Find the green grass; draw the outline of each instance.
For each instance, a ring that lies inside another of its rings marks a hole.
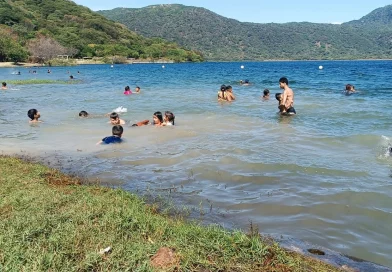
[[[25,80],[0,80],[0,82],[6,82],[8,86],[10,84],[15,85],[22,85],[41,84],[77,84],[81,82],[80,80],[59,80],[41,79],[29,79]]]
[[[255,231],[249,234],[238,231],[231,232],[216,226],[202,226],[194,222],[188,222],[178,217],[171,217],[160,214],[156,205],[145,203],[141,198],[123,190],[106,188],[95,185],[80,185],[80,180],[65,175],[57,171],[35,163],[25,161],[15,158],[0,156],[0,271],[157,271],[151,265],[151,257],[162,247],[168,247],[174,250],[176,262],[163,271],[323,271],[340,271],[339,269],[282,249],[272,241],[264,239]],[[111,246],[113,251],[104,255],[99,254],[100,249]]]

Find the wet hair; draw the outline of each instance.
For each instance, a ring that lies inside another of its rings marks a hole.
[[[226,91],[226,85],[221,85],[220,90],[221,91]]]
[[[114,112],[112,112],[109,117],[111,118],[109,119],[115,119],[119,118],[119,117],[118,113]]]
[[[138,126],[138,124],[132,124],[132,127]]]
[[[79,112],[79,117],[88,117],[89,114],[85,111],[84,110]]]
[[[283,77],[279,79],[279,83],[284,83],[288,85],[289,85],[288,79],[285,77]]]
[[[138,86],[136,86],[135,89],[139,89],[140,91],[140,87]]]
[[[32,120],[34,120],[34,116],[39,112],[35,109],[31,109],[27,112],[27,116]]]
[[[246,78],[245,83],[249,83],[249,80],[247,79]]]
[[[130,89],[129,85],[128,87],[127,85],[125,88],[125,91],[129,91]]]
[[[112,127],[112,135],[119,136],[121,136],[123,133],[123,127],[120,125],[116,125]]]
[[[174,115],[171,111],[165,111],[165,117],[167,117],[167,120],[170,122],[174,125],[175,116]]]
[[[281,99],[281,95],[283,94],[279,93],[276,93],[275,96],[276,100],[280,101]]]
[[[73,75],[70,75],[70,79],[74,79]]]
[[[228,85],[227,87],[226,85],[226,90],[228,90],[232,89],[232,86]]]
[[[5,87],[7,86],[6,82],[2,82],[2,86]]]
[[[270,91],[267,89],[266,88],[263,92],[264,95],[269,95]]]
[[[347,84],[345,88],[346,90],[347,91],[351,91],[349,90],[354,89],[354,86],[350,84]]]
[[[153,114],[153,115],[157,117],[160,121],[162,124],[163,122],[163,117],[161,112],[159,111],[158,111]]]

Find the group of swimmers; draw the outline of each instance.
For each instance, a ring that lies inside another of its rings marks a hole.
[[[132,94],[132,91],[129,86],[126,86],[124,91],[124,95],[128,95]],[[140,93],[141,90],[139,86],[136,86],[135,89],[135,93]]]
[[[293,90],[289,87],[289,83],[287,77],[283,77],[279,79],[279,88],[283,89],[283,93],[278,93],[274,96],[278,101],[278,105],[279,113],[283,115],[292,115],[296,114],[294,107],[294,94]],[[226,101],[230,102],[236,100],[231,86],[222,85],[217,95],[218,101]],[[270,91],[266,88],[263,92],[263,99],[268,100],[270,95]],[[249,84],[249,80],[246,80],[246,83]]]
[[[109,124],[113,125],[112,130],[112,136],[105,137],[97,143],[97,145],[101,144],[122,143],[123,125],[127,123],[122,119],[120,119],[119,114],[113,111],[109,116]],[[152,125],[157,126],[174,126],[175,118],[174,114],[170,111],[165,111],[164,116],[159,110],[153,114],[153,120]],[[147,119],[142,121],[132,124],[132,127],[149,125],[150,121]],[[79,117],[88,117],[88,114],[85,110],[79,113]]]
[[[96,144],[101,144],[122,143],[122,135],[124,130],[123,127],[126,123],[123,119],[122,120],[117,112],[112,112],[112,113],[104,115],[106,116],[109,115],[109,124],[113,125],[112,130],[112,135],[104,138]],[[164,115],[159,110],[153,114],[153,118],[152,125],[157,126],[174,126],[175,122],[175,115],[170,111],[165,111]],[[38,123],[43,122],[39,118],[41,117],[40,112],[36,109],[30,109],[27,113],[27,115],[30,119],[29,123]],[[143,126],[151,124],[148,119],[132,124],[132,127],[139,126]],[[87,111],[79,111],[79,117],[84,118],[90,117]]]
[[[294,91],[289,87],[289,83],[286,77],[279,78],[279,87],[284,91],[281,93],[276,93],[275,96],[278,102],[278,107],[280,115],[295,115],[296,113],[294,106]],[[113,112],[105,115],[105,116],[109,116],[109,123],[113,125],[112,132],[112,136],[103,138],[98,144],[118,143],[122,141],[121,138],[123,133],[123,129],[122,125],[126,125],[126,122],[120,118],[118,112]],[[144,120],[134,124],[132,124],[132,127],[137,126],[143,126],[151,124],[157,126],[174,126],[175,115],[170,111],[165,111],[164,116],[159,110],[153,114],[153,120],[152,124],[149,120]],[[219,101],[233,101],[236,99],[234,95],[232,86],[222,85],[217,96]],[[29,123],[35,123],[40,122],[40,112],[35,109],[30,109],[27,114],[30,119]],[[356,91],[353,85],[347,83],[346,88],[346,94],[352,94]],[[270,90],[264,89],[262,98],[267,101],[270,96]],[[85,118],[91,116],[85,111],[81,111],[78,116]],[[124,94],[133,94],[128,85],[125,88]],[[2,89],[7,89],[7,85],[4,81],[2,84]],[[140,93],[140,87],[136,86],[135,91],[136,93]]]

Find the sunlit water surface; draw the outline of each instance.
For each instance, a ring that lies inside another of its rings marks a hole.
[[[204,63],[200,64],[164,64],[118,65],[105,65],[51,68],[52,74],[46,73],[47,68],[39,68],[37,74],[31,74],[27,68],[0,70],[1,80],[32,79],[53,79],[68,80],[70,73],[81,83],[69,85],[9,85],[9,89],[0,93],[0,149],[5,153],[26,152],[31,155],[50,156],[48,160],[60,159],[66,171],[77,172],[132,191],[142,192],[149,190],[164,194],[170,191],[174,199],[183,205],[200,209],[201,214],[210,213],[209,220],[231,228],[248,228],[251,221],[264,233],[288,235],[361,258],[392,267],[392,182],[391,173],[392,159],[387,150],[391,145],[392,129],[392,87],[389,80],[392,73],[392,61],[326,61],[316,62]],[[112,132],[107,117],[80,119],[77,115],[80,109],[101,116],[120,106],[126,107],[128,111],[120,116],[127,121],[123,137],[125,144],[101,147],[94,144]],[[277,115],[277,101],[272,97],[268,102],[260,99],[263,88],[270,88],[272,96],[279,91],[278,79],[287,76],[294,91],[297,116],[282,118]],[[176,127],[129,127],[133,123],[145,119],[151,119],[154,111],[172,110],[176,117]],[[218,103],[215,96],[221,84],[232,84],[237,100],[230,104]],[[36,108],[41,112],[43,124],[29,125],[26,113],[29,108]],[[142,87],[141,93],[125,96],[122,91],[126,85]],[[353,83],[359,93],[346,97],[342,92],[346,83]],[[250,79],[252,86],[239,86],[239,79]],[[12,74],[19,70],[21,75]]]

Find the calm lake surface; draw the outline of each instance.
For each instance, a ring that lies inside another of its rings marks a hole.
[[[208,214],[208,220],[230,228],[248,228],[250,220],[257,225],[262,233],[287,235],[387,266],[392,267],[392,158],[387,151],[392,143],[392,86],[390,80],[392,73],[392,61],[314,61],[303,62],[212,63],[190,64],[153,64],[80,66],[76,67],[52,67],[49,75],[46,67],[37,69],[38,74],[30,74],[28,68],[0,69],[0,80],[33,79],[51,79],[68,80],[70,73],[81,83],[69,85],[9,85],[9,89],[0,93],[0,149],[5,153],[21,153],[43,156],[52,161],[60,160],[65,170],[101,179],[105,183],[142,193],[149,190],[165,195],[170,194],[177,202]],[[81,109],[101,116],[120,106],[127,108],[127,112],[120,116],[127,121],[123,137],[127,141],[122,145],[96,146],[96,142],[112,133],[107,117],[80,119],[77,115]],[[277,114],[277,102],[273,95],[280,91],[278,81],[281,76],[287,76],[294,93],[297,116],[281,118]],[[176,127],[129,127],[133,123],[145,119],[151,119],[154,111],[172,110],[176,117]],[[230,104],[216,102],[217,92],[221,84],[232,84],[237,100]],[[38,108],[45,123],[33,126],[28,123],[27,112],[31,108]],[[141,93],[128,96],[122,95],[125,85],[141,87]],[[347,83],[353,84],[359,93],[346,97],[342,92]],[[260,99],[264,88],[271,90],[271,98],[268,102]],[[251,86],[239,86],[239,79],[250,79]]]

